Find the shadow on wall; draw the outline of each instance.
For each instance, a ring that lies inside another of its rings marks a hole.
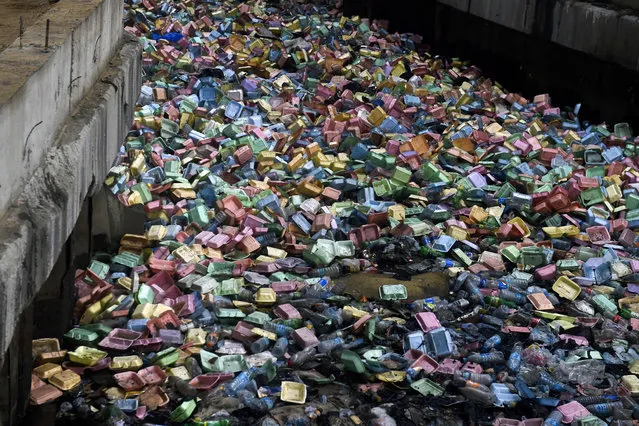
[[[554,106],[563,107],[582,103],[580,117],[593,123],[606,122],[610,125],[625,121],[630,123],[635,133],[639,132],[639,73],[631,71],[618,65],[603,61],[584,53],[567,48],[544,39],[544,16],[540,17],[537,26],[539,36],[533,36],[504,27],[438,3],[433,0],[401,0],[388,7],[388,2],[380,0],[344,0],[344,14],[357,15],[390,21],[389,31],[412,32],[422,35],[429,51],[435,54],[469,60],[483,71],[484,75],[503,85],[507,90],[518,92],[530,99],[536,94],[550,93]]]

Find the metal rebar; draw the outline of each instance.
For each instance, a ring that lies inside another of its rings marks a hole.
[[[45,44],[45,50],[48,50],[49,40],[49,35],[50,21],[48,18],[46,21]]]

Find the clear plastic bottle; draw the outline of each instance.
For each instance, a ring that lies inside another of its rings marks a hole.
[[[495,334],[486,340],[482,346],[482,350],[484,351],[488,351],[500,345],[502,341],[502,339],[500,335],[499,334]]]
[[[279,337],[281,338],[278,338],[275,344],[271,350],[271,352],[275,357],[279,359],[283,357],[287,351],[289,343],[288,339],[284,337]]]
[[[317,352],[316,347],[310,347],[302,350],[292,355],[288,362],[289,366],[296,367],[300,367],[309,360],[314,357]]]
[[[461,298],[449,303],[447,307],[450,309],[456,309],[463,310],[470,306],[470,302],[463,298]]]
[[[468,356],[468,360],[471,362],[482,364],[482,363],[489,364],[504,363],[505,359],[503,352],[499,351],[491,351],[491,352],[479,354],[480,353],[474,353]]]
[[[505,289],[501,290],[500,291],[500,298],[505,299],[503,300],[511,301],[519,305],[523,305],[523,304],[527,303],[527,299],[526,294]]]
[[[543,426],[560,426],[562,425],[563,415],[560,411],[556,410],[553,410],[544,421]]]
[[[455,374],[463,378],[472,382],[479,383],[483,385],[490,386],[494,381],[493,377],[489,374],[472,373],[468,371],[464,371],[462,372],[456,372]]]
[[[566,363],[561,363],[554,369],[553,374],[557,379],[565,382],[576,383],[583,385],[592,385],[597,383],[604,378],[605,372],[605,363],[601,360],[589,359]]]
[[[279,337],[288,337],[293,333],[294,329],[290,327],[283,324],[275,323],[271,321],[264,322],[263,328],[268,331],[275,333]]]
[[[470,302],[474,304],[482,304],[483,306],[484,298],[483,294],[481,291],[478,284],[474,280],[470,279],[472,275],[464,282],[464,288],[470,295]]]
[[[482,314],[481,316],[480,314],[480,319],[483,323],[497,327],[501,329],[503,326],[503,320],[500,319],[496,317],[490,315],[486,315]]]
[[[614,408],[623,408],[623,404],[620,400],[616,402],[612,402],[596,404],[585,406],[591,413],[601,417],[609,417],[613,412]]]
[[[319,353],[326,353],[330,352],[335,349],[342,347],[345,343],[343,339],[339,337],[335,338],[321,341],[318,346],[317,349]]]
[[[439,269],[444,269],[461,266],[462,265],[458,262],[450,259],[441,259],[437,260],[436,264]]]
[[[490,391],[489,387],[483,384],[469,380],[468,380],[464,378],[460,375],[455,375],[453,378],[453,385],[460,387],[470,387],[481,390],[485,392],[490,392]]]
[[[206,347],[210,349],[215,347],[219,341],[222,330],[220,326],[216,324],[211,327],[211,328],[207,335],[206,340]]]
[[[258,370],[253,367],[248,370],[240,372],[229,384],[224,386],[227,395],[232,396],[236,396],[237,392],[246,388],[253,379]]]
[[[487,393],[484,389],[480,389],[473,387],[462,387],[459,392],[467,398],[472,401],[481,403],[485,405],[490,405],[494,404],[495,400],[495,394],[489,391]]]
[[[515,288],[521,290],[525,290],[528,286],[531,283],[527,280],[508,276],[507,277],[503,277],[499,280],[505,283],[510,287],[508,288]]]
[[[521,343],[516,343],[513,348],[507,362],[507,367],[510,371],[514,373],[518,372],[521,365],[521,361],[522,345]]]
[[[250,348],[252,353],[255,354],[264,352],[270,345],[270,341],[267,337],[262,337],[258,339],[251,343]]]
[[[554,379],[547,371],[543,370],[539,374],[538,384],[541,384],[549,386],[551,390],[563,392],[568,392],[573,394],[576,393],[576,390],[566,384]]]
[[[274,404],[273,400],[268,397],[261,398],[257,398],[252,392],[243,390],[238,392],[238,396],[239,396],[244,405],[255,411],[260,412],[266,412],[273,408]]]

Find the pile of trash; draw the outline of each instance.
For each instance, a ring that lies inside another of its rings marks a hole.
[[[282,10],[263,2],[165,1],[127,1],[124,29],[140,38],[145,79],[132,128],[105,183],[124,206],[144,205],[147,221],[138,234],[123,235],[118,253],[96,255],[87,269],[76,274],[75,326],[63,339],[35,339],[32,404],[57,403],[60,422],[77,420],[83,424],[298,425],[316,424],[355,425],[493,424],[497,425],[630,424],[639,417],[639,268],[635,229],[639,228],[639,168],[635,141],[628,124],[592,125],[579,119],[579,109],[553,108],[548,94],[528,99],[505,90],[468,63],[419,52],[419,36],[391,34],[379,23],[342,15],[323,6],[293,4]]]

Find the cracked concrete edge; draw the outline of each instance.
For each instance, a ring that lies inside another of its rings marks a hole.
[[[551,13],[545,14],[539,0],[435,0],[439,3],[462,11],[494,23],[523,33],[540,37],[574,50],[580,51],[605,61],[615,63],[633,71],[639,71],[639,44],[636,39],[639,32],[639,16],[622,9],[612,8],[582,1],[555,1]],[[638,0],[633,7],[639,7]],[[536,27],[544,30],[535,31]]]
[[[123,8],[121,0],[59,0],[32,25],[26,29],[23,38],[24,47],[20,49],[18,41],[0,53],[0,132],[3,143],[3,155],[0,159],[0,216],[4,214],[19,195],[16,189],[23,187],[41,163],[50,147],[54,145],[57,132],[79,103],[90,91],[122,42],[122,30]],[[50,22],[49,50],[45,50],[42,45],[47,18]]]
[[[49,150],[40,166],[30,179],[19,197],[7,212],[0,226],[0,353],[0,366],[3,361],[21,313],[34,297],[52,269],[62,248],[73,229],[85,199],[99,189],[130,127],[141,84],[141,73],[140,46],[135,38],[127,36],[98,81],[58,132],[54,146]]]

